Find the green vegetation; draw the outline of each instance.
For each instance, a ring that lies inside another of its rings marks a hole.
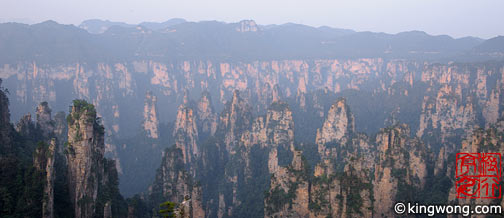
[[[352,214],[358,214],[362,215],[362,211],[360,209],[362,208],[363,200],[361,196],[361,191],[366,189],[371,192],[372,188],[372,183],[367,183],[363,181],[353,173],[356,171],[352,168],[349,173],[341,173],[336,176],[340,180],[342,188],[346,194],[347,200],[346,204],[348,208],[347,213]]]
[[[326,175],[322,175],[324,176],[321,176],[320,180],[314,182],[313,184],[317,184],[320,189],[318,190],[313,190],[312,188],[312,194],[313,196],[309,204],[309,208],[311,211],[318,212],[324,207],[328,206],[329,203],[325,197],[328,192],[329,192],[329,188],[328,179]]]
[[[30,134],[28,135],[18,133],[7,120],[0,120],[0,158],[0,216],[9,218],[18,217],[41,217],[42,213],[42,201],[44,197],[43,190],[45,183],[45,166],[38,169],[32,164],[35,157],[44,163],[48,156],[46,155],[47,145],[43,140],[42,133],[32,125],[29,126]],[[1,102],[8,102],[7,98],[0,89],[0,99]]]
[[[152,211],[150,205],[148,205],[145,201],[141,199],[141,198],[138,194],[126,200],[127,204],[132,210],[131,212],[135,218],[152,218]]]
[[[162,217],[167,218],[175,218],[175,209],[177,206],[177,204],[173,202],[169,201],[165,201],[167,202],[162,203],[159,205],[161,209],[160,208],[159,213]]]
[[[295,191],[298,185],[294,184],[292,184],[294,185],[289,187],[289,192],[285,192],[284,190],[277,186],[272,191],[267,193],[265,197],[267,199],[266,202],[266,208],[267,212],[271,214],[272,213],[278,211],[284,207],[284,205],[289,204],[289,208],[290,207],[292,206],[292,202],[295,197]]]
[[[75,99],[77,100],[73,100],[73,104],[69,111],[69,116],[67,116],[67,121],[71,126],[77,120],[81,119],[80,118],[83,114],[87,116],[89,122],[93,122],[96,117],[96,111],[94,105],[87,102],[87,101],[83,100]]]
[[[233,215],[236,215],[236,217],[264,217],[264,207],[265,191],[269,189],[270,180],[269,171],[267,166],[268,154],[268,149],[262,149],[259,145],[255,145],[251,148],[250,155],[250,171],[251,175],[246,182],[243,180],[239,180],[239,187],[241,187],[238,195],[239,199],[242,203],[233,211]]]
[[[7,218],[22,217],[41,217],[42,213],[42,204],[38,203],[43,201],[43,190],[45,178],[44,172],[39,171],[29,164],[20,162],[18,160],[11,158],[2,158],[0,161],[0,212],[2,216]]]
[[[310,171],[314,172],[313,171],[315,167],[320,161],[320,155],[318,151],[318,145],[314,143],[304,143],[298,144],[296,141],[295,144],[296,149],[300,150],[303,152],[303,156],[304,158],[305,156],[307,165],[310,166]]]
[[[107,203],[111,204],[111,210],[114,217],[123,217],[127,216],[128,205],[121,195],[118,188],[119,184],[119,180],[117,172],[115,166],[115,160],[103,159],[104,176],[107,176],[108,179],[107,183],[98,186],[98,195],[95,207],[99,209],[97,214],[103,214],[104,207]]]
[[[101,123],[101,119],[96,116],[97,112],[93,104],[88,103],[87,101],[83,100],[75,99],[77,100],[73,100],[73,104],[69,110],[69,114],[66,119],[69,126],[73,126],[78,130],[80,129],[80,124],[76,121],[80,120],[83,115],[87,118],[86,122],[93,124],[93,128],[100,134],[104,134],[105,129]],[[78,141],[82,140],[82,135],[81,137],[79,130],[77,131],[73,140]]]

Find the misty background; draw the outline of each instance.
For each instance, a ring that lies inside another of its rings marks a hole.
[[[327,26],[364,31],[394,33],[413,30],[421,30],[433,35],[442,35],[446,34],[456,38],[468,36],[473,36],[487,39],[500,35],[504,35],[504,14],[502,10],[504,6],[504,1],[498,0],[398,0],[325,0],[304,1],[296,0],[280,0],[276,1],[262,0],[249,1],[221,0],[210,1],[200,0],[175,1],[171,0],[147,0],[143,1],[129,0],[90,0],[86,1],[50,0],[39,1],[31,0],[2,0],[0,11],[0,22],[18,22],[31,24],[53,19],[59,23],[79,25],[83,21],[89,19],[99,19],[124,22],[135,24],[145,21],[162,22],[172,18],[183,18],[190,21],[213,20],[228,22],[235,22],[246,19],[252,19],[261,25],[286,23],[290,22],[314,26]]]

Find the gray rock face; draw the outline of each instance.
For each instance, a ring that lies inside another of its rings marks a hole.
[[[206,92],[204,92],[201,97],[198,103],[197,104],[197,125],[199,129],[200,134],[203,134],[207,136],[213,136],[215,133],[217,129],[217,115],[214,111],[213,107],[210,93]]]
[[[158,128],[159,130],[159,122],[157,114],[157,109],[156,105],[157,101],[157,97],[151,92],[147,92],[147,93],[145,97],[144,112],[143,110],[144,120],[143,125],[144,129],[147,134],[147,136],[151,138],[156,139],[159,137]]]
[[[58,153],[64,158],[64,145],[68,138],[68,128],[66,118],[66,116],[64,112],[58,112],[54,117],[55,128],[54,132],[54,136],[57,138],[58,142]]]
[[[92,217],[99,213],[109,214],[111,205],[110,203],[102,205],[98,204],[98,202],[108,201],[106,194],[98,192],[106,186],[110,186],[109,182],[111,182],[110,175],[115,172],[115,163],[104,158],[104,128],[99,122],[93,105],[81,100],[75,100],[68,121],[68,142],[66,145],[66,154],[68,169],[68,176],[70,195],[71,200],[74,206],[75,217]]]
[[[200,154],[200,149],[197,144],[198,136],[198,129],[196,123],[196,118],[193,109],[183,105],[181,105],[178,111],[174,129],[173,136],[176,142],[175,144],[182,152],[184,164],[188,164],[195,160]]]
[[[349,108],[347,104],[345,99],[340,99],[333,104],[329,110],[325,121],[322,128],[317,130],[317,135],[316,140],[321,158],[329,157],[330,148],[325,147],[327,143],[332,143],[345,144],[349,139],[351,133],[355,132],[355,127],[353,114],[350,113]]]
[[[27,114],[23,116],[18,123],[17,123],[15,128],[17,132],[24,136],[29,137],[34,136],[35,128],[35,123],[32,121],[31,114]]]
[[[36,110],[36,114],[37,128],[39,128],[42,132],[43,136],[47,138],[53,135],[55,130],[55,122],[52,120],[51,115],[51,110],[49,107],[47,102],[40,103]]]
[[[378,160],[375,166],[373,185],[375,202],[374,203],[374,212],[378,217],[393,216],[395,215],[390,209],[396,201],[396,196],[399,186],[406,186],[417,189],[423,189],[427,175],[427,162],[429,161],[428,150],[423,143],[416,138],[410,138],[410,129],[405,125],[397,125],[393,127],[384,129],[376,136],[376,140],[378,152]]]
[[[205,217],[205,212],[202,207],[202,194],[201,187],[195,184],[194,183],[192,178],[184,168],[183,158],[181,149],[173,146],[172,148],[166,149],[164,154],[162,163],[160,169],[159,169],[153,184],[149,189],[149,196],[152,201],[157,203],[161,203],[167,200],[176,203],[180,203],[180,207],[177,213],[177,217],[201,217]],[[183,211],[183,216],[181,216],[181,211]]]
[[[224,141],[226,145],[226,149],[228,153],[232,155],[236,153],[236,149],[240,146],[239,145],[240,134],[245,131],[250,127],[252,120],[252,115],[250,109],[250,107],[244,99],[240,97],[239,91],[234,91],[231,100],[227,103],[226,108],[221,114],[219,124],[218,133],[224,135]]]
[[[39,171],[45,173],[45,180],[44,184],[43,195],[47,197],[42,198],[42,218],[54,218],[54,184],[56,176],[55,173],[55,157],[57,148],[57,144],[56,139],[52,139],[47,147],[42,146],[37,148],[34,155],[33,166]]]

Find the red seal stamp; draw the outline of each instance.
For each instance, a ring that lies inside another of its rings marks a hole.
[[[502,188],[500,183],[501,179],[502,170],[501,157],[501,153],[456,153],[456,170],[455,177],[457,198],[501,198],[502,194]]]

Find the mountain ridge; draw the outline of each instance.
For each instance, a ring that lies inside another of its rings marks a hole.
[[[502,57],[479,52],[478,47],[490,43],[504,44],[501,40],[496,39],[482,40],[474,37],[454,38],[445,35],[433,36],[421,31],[411,31],[395,34],[364,32],[326,27],[314,27],[292,23],[264,26],[258,25],[252,20],[246,20],[235,23],[227,23],[216,21],[188,22],[181,19],[172,19],[162,23],[146,22],[134,25],[119,22],[91,20],[86,23],[104,22],[105,27],[91,27],[84,22],[80,26],[58,24],[54,20],[31,25],[8,23],[0,24],[0,58],[4,64],[16,62],[33,61],[51,63],[94,62],[98,60],[109,60],[122,61],[136,59],[157,59],[206,60],[210,59],[231,60],[259,60],[313,58],[349,58],[364,57],[399,58],[442,61],[461,60],[477,53],[481,60],[494,60]],[[497,52],[502,52],[501,46],[497,46]],[[94,34],[98,28],[102,33]]]

